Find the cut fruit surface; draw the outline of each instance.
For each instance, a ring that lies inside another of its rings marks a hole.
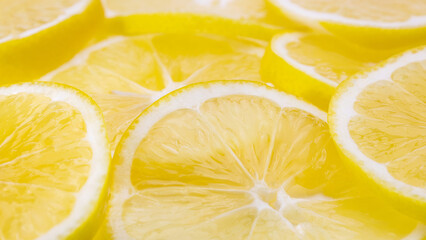
[[[182,88],[165,96],[145,110],[132,124],[122,139],[115,155],[115,164],[107,217],[107,228],[112,239],[284,239],[361,239],[365,238],[388,239],[400,239],[406,236],[415,235],[414,239],[420,239],[425,235],[418,222],[395,211],[356,182],[351,177],[341,165],[325,121],[326,114],[309,104],[259,83],[240,81],[216,81],[196,84]]]
[[[420,41],[426,37],[426,3],[421,0],[409,0],[405,1],[391,0],[379,0],[375,1],[363,0],[355,1],[343,0],[269,0],[267,1],[282,13],[287,18],[288,18],[317,30],[330,32],[348,40],[374,47],[382,48],[391,47],[413,44]]]
[[[213,33],[217,34],[236,35],[265,39],[269,39],[275,33],[281,30],[284,27],[276,25],[279,23],[266,9],[264,0],[227,0],[223,1],[199,0],[158,0],[154,1],[148,0],[107,0],[105,3],[107,16],[111,23],[119,27],[118,31],[128,34],[136,34],[158,32],[168,32]]]
[[[87,239],[92,236],[91,231],[97,227],[97,218],[101,212],[106,195],[106,183],[109,172],[110,156],[105,128],[100,110],[93,101],[81,92],[69,87],[51,83],[28,83],[0,88],[0,123],[2,129],[0,136],[0,239],[4,240],[51,239]]]
[[[262,75],[264,79],[270,81],[277,87],[285,91],[301,97],[310,102],[325,110],[328,108],[329,101],[339,83],[356,73],[364,69],[371,67],[393,54],[397,50],[378,51],[360,47],[338,39],[329,35],[313,33],[290,32],[274,36],[262,60]]]
[[[68,60],[85,45],[92,35],[103,18],[103,10],[99,0],[16,0],[12,1],[6,0],[0,0],[0,76],[2,76],[2,83],[9,83],[32,80],[41,76],[52,70]]]
[[[158,35],[147,35],[136,37],[113,37],[88,48],[68,63],[42,78],[43,81],[59,82],[73,86],[89,94],[102,108],[106,121],[113,151],[122,134],[133,120],[143,109],[166,93],[191,83],[222,79],[227,80],[247,80],[260,81],[260,59],[263,54],[266,43],[262,41],[256,41],[248,39],[233,39],[215,36],[203,35],[162,34]]]
[[[395,206],[426,222],[426,106],[426,47],[422,47],[393,58],[369,71],[357,75],[345,81],[339,86],[330,106],[329,119],[334,139],[348,160],[354,168],[361,172],[363,177],[368,178],[370,182],[374,182],[385,195],[395,202]]]

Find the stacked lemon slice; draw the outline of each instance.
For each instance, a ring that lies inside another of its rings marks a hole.
[[[61,239],[177,240],[204,239],[303,239],[377,239],[426,240],[426,47],[420,45],[426,37],[426,4],[421,0],[394,1],[288,0],[104,0],[26,0],[0,1],[0,83],[34,82],[0,86],[0,240]]]
[[[94,32],[93,29],[99,25],[103,18],[103,10],[99,0],[34,0],[30,1],[20,0],[15,1],[0,1],[0,74],[2,83],[9,83],[32,80],[37,78],[59,66],[70,58],[87,43]]]

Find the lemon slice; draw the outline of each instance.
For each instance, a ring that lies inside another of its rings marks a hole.
[[[357,75],[341,84],[332,100],[330,106],[329,119],[334,139],[354,169],[358,170],[362,176],[375,183],[379,188],[383,192],[395,202],[395,206],[418,217],[426,222],[426,111],[426,46],[405,53],[389,60],[370,71]]]
[[[122,139],[114,157],[115,165],[107,216],[107,227],[112,239],[274,239],[400,239],[406,236],[421,236],[422,226],[415,221],[393,210],[355,182],[341,166],[325,120],[327,114],[310,105],[260,83],[241,81],[214,81],[187,86],[165,96],[145,110],[133,123]]]
[[[97,221],[103,207],[103,203],[105,199],[110,160],[105,128],[100,110],[91,99],[79,91],[62,85],[50,83],[29,83],[0,87],[0,124],[2,128],[0,136],[0,239],[16,240],[39,239],[89,239],[98,225]]]
[[[238,35],[256,38],[269,39],[275,33],[283,28],[267,10],[263,0],[158,0],[154,1],[150,0],[105,0],[106,14],[113,28],[115,27],[115,31],[133,34],[160,32],[210,33],[230,35]]]
[[[301,97],[323,109],[327,110],[329,101],[334,92],[337,85],[342,81],[356,73],[366,68],[372,67],[397,51],[397,49],[383,51],[373,50],[357,46],[325,34],[294,32],[290,32],[274,36],[262,60],[262,74],[265,80],[272,82],[276,87],[300,97]]]
[[[276,9],[288,18],[317,30],[332,33],[351,41],[353,41],[377,48],[399,47],[403,45],[415,44],[418,42],[423,42],[426,37],[426,2],[422,0],[408,0],[404,1],[394,0],[378,0],[374,1],[364,0],[353,1],[343,0],[266,0]]]
[[[64,83],[80,89],[89,94],[101,107],[105,116],[107,127],[113,150],[120,139],[122,134],[137,115],[146,107],[158,98],[171,91],[191,83],[221,79],[237,80],[242,79],[247,80],[260,81],[260,60],[266,46],[265,42],[246,39],[236,39],[207,35],[158,34],[133,37],[113,37],[88,48],[68,63],[42,78],[42,80]]]
[[[39,77],[56,68],[69,59],[85,45],[103,18],[103,11],[100,0],[0,0],[0,75],[2,78],[2,83],[8,83],[32,80]]]

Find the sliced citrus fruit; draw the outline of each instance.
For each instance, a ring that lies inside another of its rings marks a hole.
[[[91,99],[78,90],[58,84],[48,83],[27,83],[0,88],[0,124],[2,128],[0,135],[0,239],[16,240],[39,239],[90,239],[97,226],[98,218],[102,211],[106,194],[106,183],[109,171],[110,157],[106,132],[100,110]]]
[[[373,183],[394,202],[395,206],[412,214],[426,222],[426,77],[426,47],[422,47],[393,58],[369,71],[358,74],[342,83],[337,89],[330,105],[329,119],[334,139],[351,166],[372,183]]]
[[[2,78],[2,83],[8,83],[32,80],[39,77],[56,68],[69,59],[85,45],[103,18],[103,9],[99,0],[0,0],[0,75]]]
[[[344,0],[267,0],[273,7],[282,13],[285,17],[320,31],[330,32],[351,41],[378,48],[393,47],[399,47],[403,45],[416,44],[416,42],[423,41],[426,37],[426,2],[422,0],[408,0],[404,1],[394,0],[377,0],[375,1],[363,0],[354,1]]]
[[[350,76],[366,68],[372,67],[380,61],[395,53],[397,49],[383,51],[373,50],[355,45],[338,39],[329,35],[313,33],[289,32],[274,36],[262,60],[262,74],[265,79],[273,83],[276,87],[300,97],[326,110],[337,85]]]
[[[243,40],[206,35],[159,34],[161,35],[147,35],[135,37],[113,37],[89,48],[81,53],[68,63],[53,72],[42,78],[42,80],[64,83],[80,89],[89,94],[101,107],[105,116],[110,139],[114,149],[122,134],[137,115],[146,107],[164,94],[190,83],[221,79],[228,80],[247,80],[260,81],[260,59],[267,43],[261,41]]]
[[[283,28],[283,27],[276,24],[280,22],[275,21],[274,16],[267,11],[263,0],[158,0],[154,1],[148,0],[105,0],[106,14],[111,25],[116,28],[119,28],[114,30],[128,34],[133,34],[165,32],[210,33],[230,35],[238,35],[256,38],[269,39],[275,33]]]
[[[184,87],[165,96],[145,110],[132,124],[124,135],[116,152],[111,194],[107,214],[107,228],[113,239],[299,239],[400,239],[406,236],[424,234],[416,221],[397,212],[356,183],[342,167],[325,121],[327,115],[315,107],[260,83],[241,81],[213,81]]]

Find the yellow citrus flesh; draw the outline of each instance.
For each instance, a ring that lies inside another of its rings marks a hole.
[[[317,30],[327,31],[349,40],[377,48],[397,47],[414,44],[421,41],[426,35],[426,5],[424,1],[418,0],[399,1],[395,0],[388,1],[386,0],[373,1],[363,0],[359,1],[339,0],[268,0],[271,5],[280,10],[284,16],[302,24],[309,26]]]
[[[86,44],[103,18],[103,10],[99,0],[21,0],[12,1],[0,0],[0,74],[2,77],[2,83],[9,83],[33,80],[52,70],[68,60]]]
[[[76,90],[53,84],[25,84],[0,88],[0,115],[5,116],[0,119],[2,129],[0,136],[0,213],[0,239],[34,239],[38,237],[45,237],[49,239],[61,239],[68,238],[73,234],[78,235],[87,230],[83,223],[93,226],[88,220],[90,216],[99,213],[102,205],[96,202],[107,193],[103,191],[109,166],[109,153],[106,143],[106,137],[100,112],[94,107],[93,103]]]
[[[241,79],[247,80],[260,81],[260,60],[266,44],[262,41],[242,40],[206,35],[194,35],[162,34],[160,35],[148,35],[136,37],[114,37],[89,48],[67,64],[42,78],[42,80],[64,83],[80,89],[89,94],[100,106],[105,116],[108,131],[114,150],[122,134],[133,120],[143,109],[166,93],[191,83],[222,79],[236,80]]]
[[[426,164],[426,94],[426,50],[423,48],[407,52],[400,56],[390,60],[369,72],[356,76],[340,87],[333,102],[331,112],[332,130],[336,136],[337,142],[341,147],[346,155],[373,179],[388,191],[390,195],[397,200],[398,208],[405,208],[417,217],[426,220],[426,176],[425,172]],[[344,110],[341,104],[346,104]]]
[[[127,34],[137,34],[155,32],[173,32],[212,33],[230,35],[239,35],[257,38],[268,39],[276,32],[283,28],[279,22],[267,11],[264,0],[237,0],[225,1],[195,0],[159,0],[155,1],[145,0],[128,0],[124,1],[114,0],[107,0],[105,3],[107,16],[111,25],[114,25],[121,29],[114,29]]]
[[[301,97],[323,109],[327,109],[329,101],[334,92],[335,87],[342,81],[356,73],[362,70],[373,66],[393,53],[398,50],[378,51],[372,50],[354,45],[340,40],[329,35],[312,33],[291,32],[278,35],[273,38],[262,61],[262,74],[265,80],[273,83],[276,87],[300,97]]]
[[[182,88],[164,97],[147,109],[136,119],[122,139],[115,156],[114,174],[107,216],[107,226],[111,239],[317,239],[361,239],[366,238],[389,239],[400,239],[409,235],[423,236],[424,232],[417,227],[418,222],[395,211],[356,181],[351,176],[342,166],[325,121],[325,113],[293,97],[256,83],[241,81],[217,81],[208,83],[202,83]]]

